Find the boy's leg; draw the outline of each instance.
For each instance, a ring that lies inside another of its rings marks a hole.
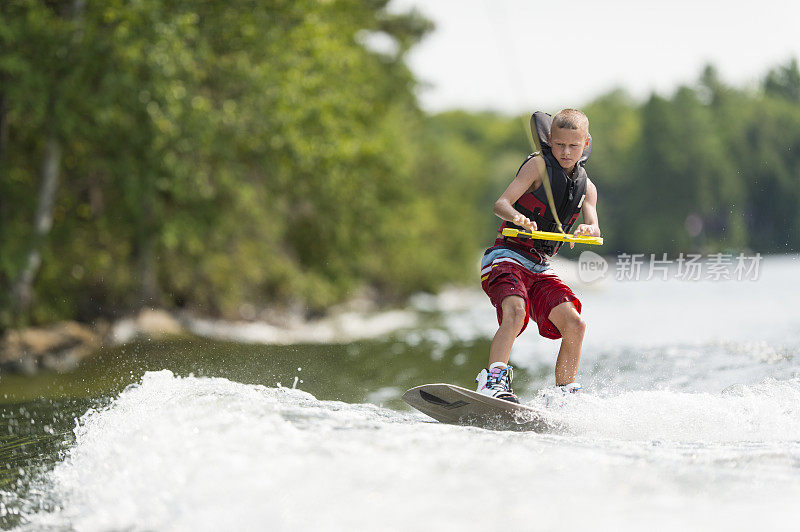
[[[560,386],[574,382],[579,367],[582,343],[586,327],[585,321],[583,320],[572,302],[564,302],[553,308],[549,315],[549,319],[556,327],[562,335],[562,340],[555,368],[556,385]]]
[[[489,366],[496,362],[501,362],[508,365],[511,349],[515,339],[522,329],[525,323],[526,314],[525,301],[521,296],[509,295],[504,298],[501,303],[502,313],[502,320],[497,332],[492,341],[490,349]]]

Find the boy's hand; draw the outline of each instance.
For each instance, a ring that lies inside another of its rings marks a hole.
[[[537,224],[521,214],[516,214],[512,220],[513,223],[521,227],[523,227],[531,231],[537,231]]]
[[[592,224],[580,224],[574,232],[574,235],[597,236],[597,237],[602,236],[598,225]],[[570,249],[574,248],[575,242],[570,242]]]

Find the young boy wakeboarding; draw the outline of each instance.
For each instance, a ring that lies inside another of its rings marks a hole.
[[[568,233],[581,213],[585,222],[577,226],[574,235],[601,236],[596,209],[597,189],[587,176],[584,166],[591,150],[588,118],[580,110],[564,109],[553,117],[537,111],[531,118],[532,134],[540,141],[541,151],[528,156],[519,169],[516,176],[494,205],[494,213],[503,220],[495,244],[486,250],[481,263],[481,284],[496,309],[499,328],[491,343],[488,367],[482,370],[476,378],[478,393],[514,402],[519,402],[511,387],[514,372],[508,364],[512,346],[516,338],[526,327],[531,318],[537,323],[540,335],[552,339],[562,338],[555,368],[556,388],[564,394],[577,392],[582,387],[575,382],[586,325],[580,315],[581,303],[569,287],[552,271],[548,259],[557,253],[562,242],[502,236],[502,228],[548,231],[557,231],[557,226],[542,180],[549,179],[558,219],[563,225],[564,232]]]

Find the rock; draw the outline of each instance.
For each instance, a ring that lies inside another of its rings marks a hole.
[[[151,337],[163,338],[167,336],[184,334],[184,329],[178,320],[165,310],[159,309],[144,309],[139,313],[138,320],[138,324],[141,334]]]
[[[7,331],[0,343],[0,369],[29,374],[35,373],[39,369],[46,369],[64,372],[73,369],[84,359],[101,347],[101,336],[89,327],[76,322],[66,321],[46,327]]]
[[[137,316],[120,320],[111,327],[109,338],[112,344],[119,345],[138,339],[160,339],[170,336],[181,335],[186,333],[185,329],[173,315],[163,309],[143,309]]]

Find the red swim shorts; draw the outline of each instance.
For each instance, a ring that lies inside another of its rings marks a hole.
[[[571,301],[580,314],[582,307],[581,303],[570,288],[560,280],[558,276],[550,270],[540,273],[534,273],[513,261],[494,263],[489,273],[482,278],[482,287],[489,297],[493,306],[496,308],[498,323],[502,323],[502,300],[509,295],[516,295],[522,297],[525,301],[526,314],[524,323],[520,333],[525,330],[531,316],[538,325],[540,335],[547,338],[554,339],[561,338],[561,334],[550,320],[549,315],[553,308],[564,302]]]

